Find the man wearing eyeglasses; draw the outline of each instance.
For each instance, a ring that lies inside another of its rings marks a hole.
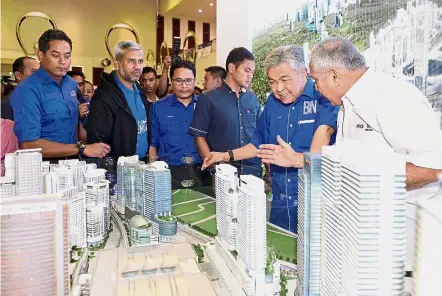
[[[194,65],[188,61],[178,60],[173,62],[170,71],[173,92],[174,93],[152,104],[151,113],[151,143],[149,151],[149,157],[150,161],[160,160],[167,162],[173,173],[173,169],[189,165],[196,165],[201,164],[201,159],[195,144],[195,140],[193,135],[188,134],[188,130],[192,121],[197,100],[197,96],[194,94],[196,70]]]

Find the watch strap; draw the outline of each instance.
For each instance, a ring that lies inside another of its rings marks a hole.
[[[234,154],[232,150],[229,150],[227,151],[229,155],[229,162],[233,162],[234,160]]]

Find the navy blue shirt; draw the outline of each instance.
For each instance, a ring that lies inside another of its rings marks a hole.
[[[147,121],[147,117],[145,107],[143,103],[138,89],[134,82],[133,86],[133,90],[128,88],[121,82],[115,73],[115,79],[119,87],[122,91],[126,99],[130,109],[137,123],[137,127],[138,131],[137,140],[136,153],[141,159],[146,157],[149,147],[147,134],[148,130]]]
[[[187,107],[178,100],[175,94],[172,94],[152,104],[151,111],[151,146],[157,148],[159,160],[164,161],[173,166],[180,166],[186,163],[185,157],[190,157],[194,164],[201,164],[202,162],[196,147],[194,136],[189,134],[188,131],[194,115],[195,107],[198,97],[195,95]]]
[[[333,144],[337,128],[337,116],[339,108],[334,106],[315,89],[313,81],[309,78],[300,97],[290,104],[284,104],[272,94],[268,97],[263,113],[258,121],[257,126],[251,142],[257,148],[262,144],[277,144],[277,136],[280,135],[283,140],[290,144],[295,151],[300,153],[309,152],[314,133],[320,125],[325,125],[333,127],[335,131],[331,141]],[[289,224],[287,217],[283,218],[281,213],[287,213],[287,206],[292,208],[297,206],[298,187],[298,168],[286,168],[271,164],[272,190],[273,199],[272,208],[286,208],[280,213],[275,213],[276,217],[272,217],[273,213],[271,213],[271,222],[288,230],[295,232],[297,223],[296,216],[296,210],[293,211],[292,221]]]
[[[222,152],[239,148],[250,143],[252,137],[256,127],[256,123],[261,114],[261,107],[255,94],[250,91],[241,92],[239,100],[234,92],[225,82],[222,86],[207,92],[200,96],[195,112],[194,118],[189,130],[190,134],[205,138],[211,151]],[[246,173],[261,175],[261,161],[256,158],[240,161],[244,168],[251,167],[255,167],[250,172],[244,171]]]
[[[11,97],[11,104],[13,109],[15,122],[14,131],[18,139],[19,143],[41,139],[66,144],[76,144],[78,139],[77,132],[79,117],[79,110],[77,97],[76,93],[78,88],[75,80],[68,76],[63,77],[60,84],[51,77],[42,66],[38,70],[18,85]]]

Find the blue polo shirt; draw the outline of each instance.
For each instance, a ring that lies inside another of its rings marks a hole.
[[[180,166],[184,164],[184,157],[191,157],[194,164],[201,164],[202,162],[196,147],[194,136],[188,133],[189,128],[193,118],[196,104],[198,97],[195,95],[187,107],[178,100],[174,93],[152,104],[151,111],[151,146],[157,148],[158,154],[158,158],[166,162],[172,166]]]
[[[117,84],[123,93],[125,97],[131,111],[136,121],[138,130],[137,139],[136,153],[141,159],[145,158],[148,153],[148,147],[149,147],[147,134],[148,130],[147,117],[144,103],[142,101],[140,93],[135,83],[133,85],[133,89],[128,88],[121,82],[115,73],[115,79]]]
[[[251,143],[258,148],[262,144],[277,144],[277,136],[279,135],[297,152],[309,152],[314,133],[320,125],[327,125],[333,127],[336,135],[337,125],[337,116],[339,108],[334,106],[315,89],[313,81],[309,78],[300,97],[290,104],[284,104],[272,94],[268,98],[262,115],[258,121]],[[287,168],[271,165],[272,189],[273,200],[270,221],[275,224],[288,230],[293,232],[297,231],[298,178],[298,168]],[[332,135],[332,142],[334,141],[335,135]]]
[[[222,152],[239,148],[250,143],[252,137],[255,130],[257,121],[261,114],[261,107],[255,94],[250,91],[241,92],[239,100],[234,92],[225,82],[222,86],[207,92],[199,97],[193,120],[188,132],[193,135],[205,138],[211,151]],[[243,168],[243,173],[261,176],[261,161],[256,158],[240,161]]]
[[[14,131],[18,139],[19,143],[42,139],[65,144],[76,144],[78,138],[77,133],[79,114],[78,102],[76,93],[78,88],[76,82],[70,77],[66,75],[61,80],[60,84],[51,77],[42,66],[38,70],[18,85],[11,97],[11,103],[14,113],[15,124]]]

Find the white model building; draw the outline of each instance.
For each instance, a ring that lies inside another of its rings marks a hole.
[[[69,246],[71,249],[74,245],[80,248],[84,248],[87,247],[86,230],[86,216],[85,191],[78,191],[76,187],[71,187],[61,192],[64,199],[68,202],[69,212]]]
[[[96,182],[84,183],[86,203],[86,219],[87,241],[88,246],[96,246],[103,242],[110,226],[109,190],[109,182],[106,180]]]
[[[124,203],[127,208],[135,212],[137,203],[136,202],[136,194],[135,190],[136,186],[135,184],[136,172],[137,168],[142,164],[134,162],[133,162],[129,162],[124,164],[122,171],[124,178],[123,176],[124,196]]]
[[[322,224],[321,209],[321,154],[317,153],[304,153],[304,169],[299,171],[298,188],[298,231],[297,250],[298,266],[298,280],[296,288],[296,294],[300,296],[320,296],[321,268],[321,228]]]
[[[117,167],[117,182],[115,188],[116,186],[116,198],[115,209],[120,213],[124,215],[125,201],[125,176],[124,172],[125,172],[124,166],[129,163],[138,163],[139,159],[138,155],[133,155],[135,156],[125,157],[123,156],[118,158]]]
[[[38,195],[43,193],[42,178],[42,171],[41,167],[42,163],[42,158],[41,149],[39,148],[37,149],[17,150],[15,153],[15,165],[14,163],[15,171],[16,195],[19,196],[25,196]]]
[[[13,296],[26,295],[41,295],[70,296],[69,281],[70,281],[68,267],[69,262],[68,227],[68,205],[57,195],[48,195],[26,196],[5,198],[1,200],[0,212],[1,246],[1,268],[0,272],[1,284],[1,294]]]
[[[337,148],[341,150],[339,154],[344,156],[340,158],[340,180],[341,184],[340,195],[340,220],[335,226],[340,229],[340,237],[338,247],[343,255],[334,257],[341,262],[333,265],[333,257],[325,259],[331,262],[330,269],[323,272],[341,272],[340,279],[332,284],[339,285],[340,295],[404,295],[404,285],[406,241],[405,184],[405,159],[389,149],[382,148],[348,140],[344,140]],[[337,176],[330,175],[333,170],[323,170],[322,175],[332,180]],[[324,285],[320,295],[332,295],[336,291],[329,292],[328,287]],[[333,223],[326,225],[327,229],[334,227]],[[326,210],[325,214],[326,222],[328,213]],[[324,195],[324,200],[331,197]],[[327,154],[335,154],[333,150]],[[328,246],[322,249],[327,250]],[[329,243],[326,239],[325,244]]]
[[[171,242],[175,241],[177,232],[177,221],[176,217],[172,216],[172,203],[171,180],[171,175],[167,163],[161,161],[157,161],[150,164],[138,166],[135,175],[135,185],[136,208],[142,216],[158,224],[159,230],[160,241],[165,242]]]
[[[335,146],[325,146],[322,148],[321,171],[322,216],[321,243],[321,294],[328,296],[341,296],[341,276],[342,272],[341,265],[342,253],[341,244],[342,234],[341,184],[340,161],[340,150]]]
[[[416,242],[415,270],[413,276],[413,296],[434,295],[440,293],[436,291],[442,291],[442,271],[440,267],[442,263],[442,253],[441,248],[436,239],[442,237],[442,174],[440,180],[441,184],[439,193],[435,196],[429,199],[422,200],[418,202],[416,228]]]
[[[104,180],[105,180],[105,176],[106,170],[104,169],[93,169],[89,170],[85,170],[87,171],[84,173],[84,183],[94,182],[98,182]]]
[[[236,168],[228,164],[220,164],[216,166],[215,185],[215,192],[217,197],[216,204],[216,213],[218,236],[222,243],[226,243],[228,249],[232,251],[236,249],[237,231],[238,198],[238,185],[239,180]]]

